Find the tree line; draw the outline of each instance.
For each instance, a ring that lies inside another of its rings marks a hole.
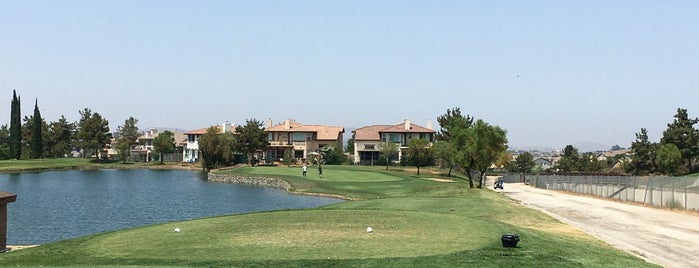
[[[69,122],[63,114],[57,121],[47,123],[41,116],[37,98],[33,115],[21,117],[21,99],[14,89],[11,106],[10,126],[4,125],[0,126],[0,160],[17,159],[57,158],[70,156],[73,151],[80,151],[82,157],[97,157],[102,149],[109,144],[114,145],[118,151],[121,158],[126,161],[130,152],[130,148],[137,143],[140,134],[137,125],[138,120],[132,117],[126,120],[123,125],[119,126],[116,133],[111,133],[108,120],[102,117],[102,115],[88,108],[78,111],[81,119],[77,122]],[[155,141],[154,150],[160,154],[174,151],[174,136],[172,132],[164,131]]]
[[[678,108],[673,121],[668,123],[659,142],[653,142],[649,140],[647,129],[642,127],[639,132],[635,134],[636,139],[632,142],[629,155],[619,155],[609,158],[605,161],[600,161],[594,153],[590,152],[580,153],[577,148],[569,144],[564,148],[560,159],[551,169],[544,172],[557,173],[617,173],[610,169],[617,161],[622,164],[620,172],[636,175],[660,174],[665,175],[683,175],[697,171],[696,164],[699,154],[699,130],[694,126],[699,122],[699,118],[690,118],[686,109]],[[528,152],[523,152],[516,157],[509,170],[516,172],[531,172],[535,166],[532,154]],[[617,144],[611,150],[621,149]]]

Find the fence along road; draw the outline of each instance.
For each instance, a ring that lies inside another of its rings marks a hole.
[[[653,263],[666,267],[699,267],[699,216],[659,209],[626,204],[617,202],[567,194],[549,190],[539,189],[519,183],[507,183],[503,190],[495,190],[503,193],[529,207],[542,211],[563,222],[572,225],[614,246]]]

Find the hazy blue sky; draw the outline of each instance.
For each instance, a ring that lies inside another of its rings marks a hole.
[[[43,117],[50,122],[64,115],[71,121],[79,120],[78,111],[88,107],[108,119],[113,130],[131,115],[139,120],[139,128],[161,127],[197,129],[224,121],[241,124],[249,118],[279,122],[290,117],[301,123],[339,125],[351,128],[374,124],[398,124],[405,118],[423,126],[445,112],[448,108],[460,107],[462,112],[506,129],[511,147],[542,146],[557,148],[583,141],[628,147],[641,128],[647,128],[652,140],[657,141],[679,107],[686,108],[692,117],[699,116],[699,1],[309,1],[0,1],[0,95],[6,106],[0,106],[0,125],[8,123],[13,88],[21,95],[23,115],[30,115],[37,97]]]

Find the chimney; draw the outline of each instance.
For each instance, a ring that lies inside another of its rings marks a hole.
[[[291,127],[290,125],[291,121],[290,119],[286,119],[284,122],[284,126],[286,130],[290,129]]]
[[[230,125],[228,121],[225,121],[225,122],[221,124],[221,134],[225,133],[230,132]]]
[[[410,130],[411,126],[410,128],[410,121],[408,119],[404,119],[404,129],[407,130],[405,131]]]
[[[427,128],[431,130],[433,130],[433,125],[431,124],[433,124],[431,119],[428,119],[427,124]]]
[[[269,118],[267,120],[267,128],[271,128],[272,126],[272,120],[273,119]]]

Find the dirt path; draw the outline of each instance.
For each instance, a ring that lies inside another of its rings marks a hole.
[[[576,227],[612,245],[653,263],[668,267],[699,267],[699,216],[692,215],[598,199],[566,194],[532,187],[519,183],[505,184],[504,190],[496,190],[505,194],[527,206],[544,212],[566,223]]]

